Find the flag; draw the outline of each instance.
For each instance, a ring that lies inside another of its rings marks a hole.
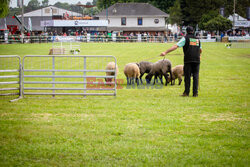
[[[30,16],[28,19],[28,28],[31,32],[32,30],[32,24]]]
[[[8,29],[7,28],[6,18],[4,18],[5,26],[4,24],[4,29]]]

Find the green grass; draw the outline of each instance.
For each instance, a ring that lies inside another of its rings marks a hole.
[[[119,89],[116,98],[104,97],[90,97],[79,99],[63,97],[58,99],[48,98],[26,98],[12,103],[8,101],[11,97],[0,98],[0,166],[195,166],[249,166],[249,127],[250,75],[250,49],[227,49],[223,43],[203,43],[203,52],[200,73],[200,89],[198,98],[189,97],[185,98],[178,96],[184,91],[184,85],[167,86],[162,89],[126,89],[126,83],[122,84],[123,89]],[[120,71],[118,78],[126,80],[123,71],[124,65],[130,62],[136,62],[151,58],[150,61],[154,62],[163,58],[155,57],[173,44],[131,43],[81,43],[81,55],[112,55],[117,58]],[[52,44],[15,44],[11,45],[0,45],[0,55],[6,55],[47,55]],[[173,66],[183,63],[182,49],[179,49],[166,57],[172,62]]]

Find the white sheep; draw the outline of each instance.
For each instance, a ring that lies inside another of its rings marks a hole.
[[[124,73],[127,79],[127,85],[135,84],[134,83],[134,78],[136,81],[137,85],[139,85],[139,81],[140,73],[139,64],[135,63],[129,63],[125,65],[124,69]]]
[[[116,75],[117,75],[119,71],[117,63],[116,65],[115,62],[109,62],[106,67],[106,70],[116,70]],[[106,72],[106,76],[115,76],[115,72]],[[108,82],[112,82],[112,78],[105,78],[105,81]]]

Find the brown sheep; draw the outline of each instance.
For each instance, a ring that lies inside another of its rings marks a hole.
[[[115,68],[115,62],[109,62],[106,67],[106,70],[115,70],[116,68],[116,72],[112,72],[106,72],[106,76],[115,76],[115,74],[116,73],[116,75],[117,75],[119,71],[117,63]],[[105,81],[108,82],[112,82],[112,78],[105,78]]]
[[[137,85],[139,85],[139,81],[140,73],[139,64],[135,63],[129,63],[125,65],[124,69],[124,73],[127,79],[127,85],[135,84],[134,83],[134,78],[136,81]]]
[[[184,66],[182,65],[178,65],[176,66],[172,69],[172,75],[173,73],[172,80],[174,85],[175,83],[175,79],[177,79],[178,77],[179,83],[180,86],[182,81],[182,76],[184,76]],[[169,80],[170,82],[170,77]]]

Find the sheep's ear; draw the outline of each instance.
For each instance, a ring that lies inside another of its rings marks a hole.
[[[140,64],[138,63],[136,63],[139,68],[140,66]]]

